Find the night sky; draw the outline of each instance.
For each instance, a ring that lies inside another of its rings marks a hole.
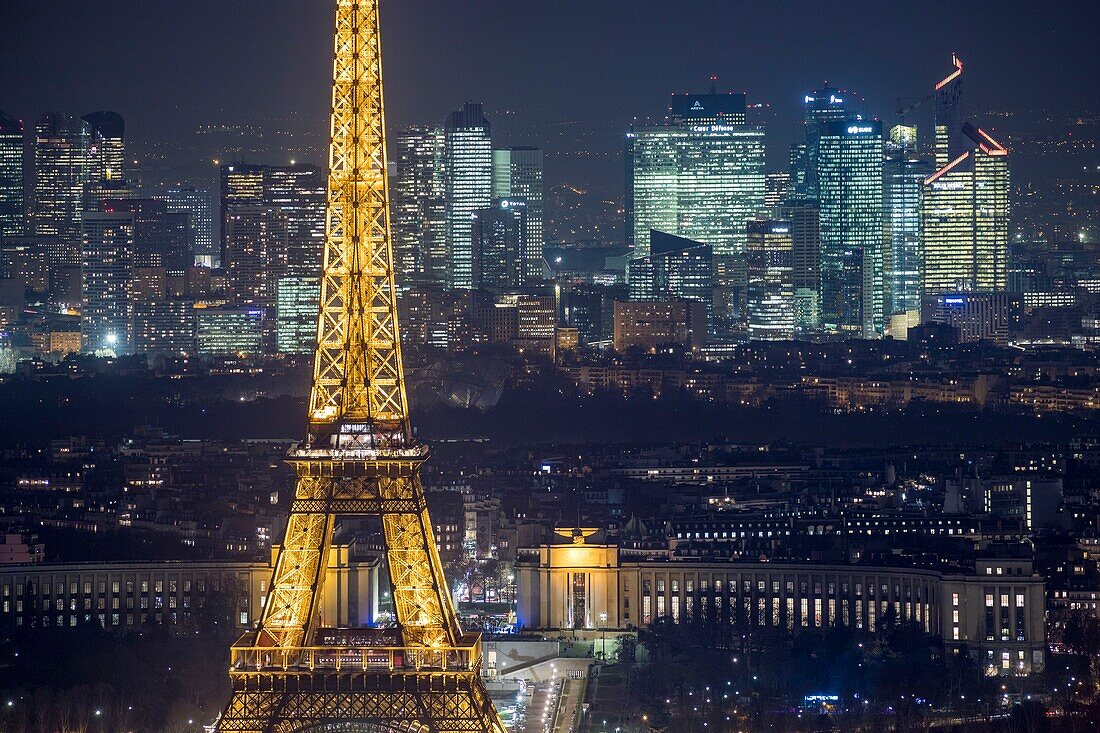
[[[390,125],[440,121],[465,99],[484,101],[496,114],[502,136],[524,134],[545,139],[498,139],[500,143],[532,143],[554,148],[553,133],[533,132],[535,121],[576,123],[572,130],[594,148],[612,150],[633,117],[663,114],[668,92],[705,90],[710,73],[719,74],[721,88],[748,92],[749,100],[772,103],[776,122],[768,132],[773,155],[796,138],[801,94],[826,80],[864,95],[869,112],[892,122],[896,97],[919,98],[948,70],[952,50],[966,62],[965,106],[970,110],[1077,112],[1095,108],[1100,90],[1100,13],[1095,2],[920,2],[816,2],[684,0],[554,0],[382,0],[387,106]],[[82,113],[106,107],[124,115],[131,139],[168,141],[191,134],[200,123],[244,123],[299,115],[304,130],[326,130],[333,7],[319,0],[62,1],[2,0],[0,7],[0,109],[29,121],[48,108]],[[516,125],[500,119],[505,109],[515,112]]]

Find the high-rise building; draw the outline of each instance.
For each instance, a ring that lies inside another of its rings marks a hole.
[[[196,260],[206,267],[220,266],[220,242],[216,239],[218,235],[215,226],[215,195],[211,189],[194,187],[171,188],[165,193],[156,197],[165,202],[170,213],[187,213],[189,227],[194,245],[194,253]]]
[[[820,211],[817,201],[810,199],[793,198],[787,200],[776,208],[777,219],[788,222],[791,228],[793,258],[792,262],[794,283],[796,287],[818,290],[820,278]]]
[[[962,154],[970,147],[963,137],[963,119],[961,107],[961,99],[963,64],[956,54],[952,54],[952,71],[936,84],[934,91],[936,103],[935,112],[935,164],[938,170]]]
[[[488,343],[501,343],[508,344],[521,353],[554,357],[556,348],[556,313],[554,296],[530,294],[502,294],[489,300],[483,299],[473,307],[473,336]]]
[[[954,70],[937,85],[935,173],[925,179],[923,188],[924,294],[931,295],[955,291],[992,292],[1005,290],[1008,284],[1009,180],[1008,150],[985,130],[960,121],[960,90],[963,63],[953,55]]]
[[[765,181],[765,191],[764,206],[768,211],[773,211],[789,197],[791,192],[791,173],[787,171],[785,172],[775,172],[766,174]]]
[[[1005,293],[954,292],[927,296],[922,305],[922,314],[927,323],[945,323],[958,330],[958,342],[967,343],[983,340],[1004,344],[1008,342],[1012,326],[1018,319],[1022,304],[1019,296]]]
[[[637,301],[691,300],[703,303],[709,322],[713,322],[714,310],[714,262],[713,249],[710,245],[661,232],[653,231],[650,238],[651,252],[646,256],[632,259],[628,264],[629,299]]]
[[[669,119],[674,124],[702,124],[706,125],[719,124],[741,125],[746,124],[746,96],[742,93],[725,93],[717,91],[717,78],[712,76],[709,93],[692,94],[688,93],[675,93],[671,95],[669,110]]]
[[[25,218],[24,189],[24,130],[22,122],[6,115],[0,110],[0,240],[12,237],[20,237],[24,234]]]
[[[445,127],[445,189],[444,193],[447,251],[447,283],[449,287],[468,289],[473,286],[472,218],[475,211],[488,208],[492,200],[493,166],[490,122],[484,117],[482,104],[466,103],[462,109],[452,113]]]
[[[232,210],[239,207],[263,207],[276,209],[282,212],[285,218],[287,244],[285,255],[287,272],[305,276],[318,276],[321,270],[321,261],[325,232],[325,214],[327,183],[324,170],[316,166],[299,164],[285,166],[257,165],[237,162],[221,166],[221,196],[220,205],[222,256],[222,267],[228,266],[225,249],[229,217]]]
[[[793,279],[793,244],[790,222],[773,220],[754,220],[747,223],[746,275],[747,279],[746,324],[750,340],[789,340],[794,338],[796,323],[795,290]]]
[[[744,124],[744,94],[674,96],[670,121],[667,125],[634,127],[627,137],[625,153],[627,181],[626,207],[628,244],[634,247],[636,257],[650,254],[650,232],[654,230],[689,238],[712,246],[716,255],[737,254],[744,251],[746,222],[763,208],[765,192],[764,153],[764,128]]]
[[[89,145],[88,154],[90,169],[90,181],[94,183],[112,183],[124,180],[123,168],[125,155],[124,146],[125,123],[121,116],[111,111],[100,111],[84,115],[83,120],[89,129]]]
[[[530,232],[526,224],[530,213],[525,199],[497,199],[492,207],[475,211],[472,218],[473,288],[514,288],[526,284],[525,270],[526,238]]]
[[[883,208],[883,139],[881,122],[853,117],[826,123],[817,142],[816,169],[818,177],[821,252],[820,279],[820,303],[823,325],[826,330],[866,338],[881,337],[885,331]]]
[[[279,209],[286,216],[287,240],[286,269],[287,274],[307,277],[320,277],[325,234],[325,217],[327,186],[325,170],[317,166],[298,164],[289,166],[269,166],[267,170],[264,205]]]
[[[288,276],[279,279],[277,285],[276,322],[276,348],[278,352],[292,354],[307,354],[313,352],[316,344],[318,305],[320,301],[320,277]]]
[[[888,298],[886,305],[886,317],[905,314],[919,314],[922,291],[923,258],[922,215],[923,181],[933,172],[932,164],[916,156],[916,128],[898,125],[891,129],[890,138],[885,147],[886,152],[883,171],[884,185],[884,234],[886,241],[886,262]]]
[[[112,212],[85,212],[82,218],[83,233],[81,279],[82,303],[81,318],[82,350],[87,353],[108,352],[116,355],[132,353],[132,310],[131,287],[134,257],[134,217],[132,213]]]
[[[619,300],[626,300],[629,296],[626,286],[619,284],[607,286],[589,284],[572,281],[559,285],[559,323],[564,326],[577,329],[579,342],[587,344],[592,344],[601,342],[610,343],[613,336],[613,323],[614,303]]]
[[[39,118],[35,125],[34,160],[35,177],[33,191],[33,234],[40,236],[56,237],[70,246],[64,264],[79,264],[84,187],[91,180],[92,168],[89,157],[90,133],[87,123],[72,114],[49,112]]]
[[[999,291],[1007,288],[1007,270],[1009,207],[1009,181],[1008,150],[986,132],[967,123],[963,127],[965,137],[972,146],[924,181],[923,217],[925,264],[924,293],[930,295],[953,291]]]
[[[447,247],[444,199],[446,186],[444,165],[445,137],[443,127],[422,125],[408,127],[398,132],[394,139],[393,160],[396,170],[392,187],[392,225],[396,274],[399,286],[405,287],[411,278],[423,278],[436,282],[445,282],[447,278]]]
[[[183,212],[170,212],[166,202],[159,199],[130,197],[116,199],[107,197],[98,203],[97,209],[105,212],[132,213],[134,221],[134,265],[139,268],[162,267],[175,274],[181,274],[194,264],[193,244],[187,214]],[[92,202],[87,202],[90,210]]]
[[[287,216],[281,209],[267,206],[234,206],[227,211],[223,266],[227,269],[233,304],[270,308],[276,307],[278,279],[287,274]]]
[[[524,248],[521,260],[522,282],[528,285],[542,279],[544,238],[544,197],[543,154],[541,150],[531,147],[512,147],[493,150],[493,199],[522,200],[526,205]]]
[[[818,197],[819,175],[817,162],[820,137],[826,133],[829,125],[834,122],[856,117],[862,102],[856,95],[846,90],[826,86],[803,96],[803,122],[805,134],[805,145],[792,150],[792,178],[802,181],[802,185],[794,191],[797,195],[814,198]]]
[[[809,187],[809,164],[807,144],[803,142],[791,144],[789,150],[789,166],[790,176],[789,195],[807,197],[811,195]]]

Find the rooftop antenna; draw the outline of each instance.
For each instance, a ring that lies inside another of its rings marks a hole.
[[[711,83],[710,92],[713,96],[717,94],[717,84],[718,76],[715,74],[711,74],[710,79]]]

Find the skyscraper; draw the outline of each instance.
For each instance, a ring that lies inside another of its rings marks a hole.
[[[447,253],[447,283],[449,287],[467,289],[473,287],[472,219],[475,211],[489,207],[492,200],[493,167],[490,122],[484,117],[482,104],[466,103],[462,109],[452,113],[445,127],[445,210]]]
[[[544,241],[544,197],[543,154],[541,150],[531,147],[512,147],[493,150],[493,199],[523,200],[526,205],[524,248],[521,261],[522,283],[531,284],[541,279]]]
[[[825,330],[869,338],[881,337],[885,330],[883,208],[883,139],[881,121],[852,118],[827,122],[817,143],[816,166],[819,190],[821,258],[820,283],[820,303],[822,320]]]
[[[169,212],[167,203],[158,199],[132,197],[116,199],[107,198],[98,203],[98,211],[133,214],[133,254],[134,266],[139,268],[162,267],[175,274],[181,274],[194,264],[193,245],[186,212]]]
[[[35,125],[34,163],[35,171],[33,211],[33,234],[56,237],[69,246],[70,255],[62,257],[70,261],[59,264],[79,264],[84,187],[91,179],[92,169],[89,158],[90,132],[86,123],[81,119],[67,113],[49,112],[39,118]]]
[[[235,162],[221,166],[221,192],[220,211],[222,238],[222,266],[227,267],[225,248],[230,212],[237,207],[262,207],[278,209],[284,214],[287,240],[285,258],[288,273],[316,277],[320,271],[324,237],[324,216],[327,185],[324,171],[316,166],[300,164],[285,166],[259,165]],[[273,305],[274,289],[273,283],[271,290]]]
[[[796,191],[797,195],[818,198],[818,147],[820,138],[826,131],[830,123],[854,117],[858,114],[861,101],[852,92],[827,86],[804,95],[803,104],[804,113],[803,124],[805,132],[805,145],[792,150],[792,178],[802,181],[802,185]]]
[[[985,292],[1005,290],[1007,286],[1009,203],[1009,173],[1008,150],[985,130],[962,122],[961,101],[962,61],[953,53],[952,60],[953,70],[936,85],[936,137],[935,150],[936,172],[924,180],[923,219],[924,231],[924,294],[930,296],[956,291]]]
[[[194,245],[194,253],[197,260],[207,267],[212,267],[220,264],[220,243],[216,241],[217,232],[215,225],[215,196],[210,188],[181,187],[171,188],[165,193],[156,197],[165,202],[170,213],[187,213],[189,227]]]
[[[791,227],[788,222],[773,220],[754,220],[747,223],[746,271],[747,275],[746,322],[750,340],[793,340],[796,323]]]
[[[223,267],[227,270],[233,302],[237,305],[275,308],[277,299],[277,283],[287,272],[287,215],[277,207],[259,206],[234,206],[227,211]]]
[[[807,289],[816,294],[820,288],[820,253],[821,249],[820,228],[820,209],[817,200],[801,198],[790,198],[776,208],[776,218],[790,224],[792,244],[792,274],[794,286],[798,289]]]
[[[712,75],[709,93],[672,93],[669,106],[669,119],[673,125],[690,124],[710,125],[717,124],[743,125],[747,122],[745,94],[739,93],[720,93],[717,88],[717,78]]]
[[[886,316],[919,313],[922,294],[923,260],[921,206],[924,179],[933,173],[932,163],[916,156],[916,128],[898,125],[891,129],[884,162],[884,231],[886,242],[886,262],[888,298]]]
[[[131,289],[134,255],[134,215],[130,213],[108,212],[86,212],[82,217],[82,251],[81,284],[82,295],[81,328],[82,351],[87,353],[108,352],[118,355],[132,353],[132,310]]]
[[[121,116],[111,111],[100,111],[84,115],[83,120],[89,129],[89,146],[88,157],[90,169],[90,180],[94,183],[112,183],[124,180],[123,170],[125,154],[124,149],[125,122]]]
[[[526,238],[530,230],[526,223],[530,213],[525,199],[504,199],[495,200],[494,206],[474,212],[472,220],[473,288],[514,288],[527,283],[525,257],[527,253]]]
[[[955,291],[987,292],[1004,290],[1007,286],[1008,228],[1009,220],[1009,170],[1007,149],[983,130],[967,123],[963,125],[964,139],[972,146],[924,181],[923,217],[925,262],[924,294],[931,295]]]
[[[266,173],[264,205],[277,208],[285,214],[287,233],[286,273],[306,277],[318,277],[321,271],[325,232],[325,211],[327,188],[326,171],[315,165],[296,164],[289,166],[269,166]]]
[[[133,302],[133,330],[134,352],[152,355],[175,356],[195,353],[195,309],[193,301],[181,299],[156,299]]]
[[[785,201],[790,196],[791,190],[791,175],[789,171],[775,172],[766,174],[765,181],[765,190],[764,207],[769,210],[773,210]]]
[[[961,102],[963,63],[956,54],[952,54],[952,71],[936,84],[934,91],[936,104],[935,111],[935,165],[940,169],[964,153],[969,147],[962,133],[963,122]]]
[[[396,170],[392,188],[392,224],[396,274],[399,286],[407,286],[410,279],[421,278],[444,283],[447,279],[447,247],[444,199],[446,183],[444,163],[445,139],[443,127],[423,125],[408,127],[398,132],[394,139],[393,160]]]
[[[638,257],[650,254],[650,230],[666,232],[711,245],[716,256],[744,252],[745,223],[765,205],[764,128],[744,124],[744,94],[714,94],[673,97],[672,112],[668,125],[634,127],[626,138],[627,194],[627,236]]]
[[[18,237],[24,235],[25,217],[24,192],[24,130],[22,122],[6,115],[0,110],[0,240],[6,237]]]

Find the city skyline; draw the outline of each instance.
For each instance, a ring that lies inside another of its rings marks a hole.
[[[838,15],[830,7],[799,3],[728,8],[716,3],[691,2],[677,5],[677,23],[653,27],[643,21],[658,4],[646,1],[627,18],[604,7],[569,4],[515,14],[492,1],[457,8],[409,2],[381,11],[390,29],[385,47],[387,75],[394,80],[387,104],[391,131],[409,124],[440,123],[461,100],[483,101],[505,144],[533,144],[557,152],[617,153],[617,136],[636,120],[664,115],[668,93],[699,90],[714,73],[722,90],[747,91],[750,102],[770,103],[769,170],[780,167],[784,147],[799,138],[797,121],[802,94],[827,83],[854,90],[865,98],[868,112],[892,125],[897,101],[922,97],[930,79],[939,79],[944,59],[957,51],[973,68],[968,111],[1013,110],[1014,100],[1027,99],[1026,109],[1081,114],[1084,100],[1096,98],[1100,47],[1086,34],[1071,34],[1074,25],[1096,13],[1089,5],[1060,4],[1041,10],[1012,2],[1000,13],[974,14],[947,3],[923,6],[917,19],[933,29],[924,34],[898,32],[886,13],[872,11],[871,4],[848,6]],[[313,51],[328,44],[325,16],[294,3],[216,5],[208,2],[157,10],[125,4],[106,16],[79,8],[33,8],[21,0],[4,7],[15,42],[4,47],[12,62],[0,65],[0,87],[10,90],[5,111],[28,122],[50,109],[116,109],[130,124],[130,137],[143,147],[190,140],[201,125],[277,123],[318,137],[317,151],[323,148],[329,55]],[[548,163],[550,179],[592,179],[604,186],[617,179],[614,163],[577,157]],[[462,54],[454,40],[465,32],[489,42],[487,54]],[[65,31],[72,54],[51,54],[46,38],[50,28]],[[114,34],[131,32],[132,43],[100,45],[106,22]],[[911,114],[926,137],[930,109]],[[521,62],[491,67],[501,53],[518,54]],[[1072,88],[1064,82],[1065,68],[1077,70]],[[827,21],[831,30],[827,40],[813,30]],[[419,44],[453,52],[424,55]],[[1017,64],[1018,57],[1042,59],[1041,63]]]
[[[1095,97],[1100,57],[1088,15],[1015,4],[667,3],[344,0],[139,6],[124,0],[92,10],[8,5],[19,93],[9,95],[0,63],[0,448],[0,732],[279,733],[821,733],[949,729],[954,733],[1076,733],[1100,727],[1100,115],[1065,114]],[[19,122],[20,106],[39,96],[50,101]]]

